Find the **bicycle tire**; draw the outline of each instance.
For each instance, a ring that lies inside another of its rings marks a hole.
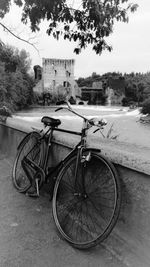
[[[86,162],[86,166],[84,170],[85,175],[84,184],[84,194],[86,191],[86,197],[80,194],[83,186],[81,180],[81,163],[78,172],[77,180],[74,179],[74,173],[77,156],[77,154],[72,156],[66,163],[59,174],[55,184],[52,204],[54,221],[59,232],[65,240],[78,249],[86,249],[97,245],[106,239],[113,229],[117,221],[119,214],[121,202],[121,192],[120,181],[115,168],[111,162],[101,155],[89,150],[86,151],[91,153],[91,158],[89,162]]]
[[[13,184],[16,189],[21,193],[25,193],[31,186],[31,184],[27,176],[22,167],[21,162],[21,161],[25,155],[27,155],[30,150],[31,150],[33,146],[34,148],[30,156],[30,158],[34,161],[41,167],[43,166],[44,154],[44,144],[42,143],[37,144],[40,137],[40,135],[39,133],[34,131],[26,135],[22,141],[21,142],[13,165],[12,178]],[[39,186],[40,188],[42,184],[39,181]]]

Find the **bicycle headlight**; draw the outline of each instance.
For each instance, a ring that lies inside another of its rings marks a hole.
[[[103,119],[95,118],[91,118],[93,119],[89,119],[91,120],[89,121],[91,125],[99,127],[105,126],[107,123],[106,119],[101,118]]]

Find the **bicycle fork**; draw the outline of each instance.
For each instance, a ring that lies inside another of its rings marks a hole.
[[[88,162],[90,161],[91,157],[91,153],[89,150],[87,154],[84,154],[83,151],[84,148],[82,147],[80,147],[78,151],[76,164],[75,171],[75,188],[78,189],[77,182],[79,169],[79,165],[81,165],[81,180],[82,188],[81,192],[75,192],[74,195],[79,197],[83,197],[81,198],[86,199],[88,197],[86,193],[85,186],[85,169],[86,167]]]

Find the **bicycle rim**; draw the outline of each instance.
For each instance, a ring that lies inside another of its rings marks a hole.
[[[37,143],[39,138],[40,138],[40,134],[36,132],[31,132],[33,133],[28,134],[24,139],[21,146],[18,151],[14,164],[13,169],[13,176],[12,174],[13,183],[16,188],[19,192],[25,192],[29,189],[31,185],[30,180],[29,180],[27,175],[23,169],[21,163],[23,158],[28,155],[28,159],[29,158],[33,161],[39,165],[43,164],[42,163],[43,154],[42,151],[42,146],[39,142],[39,146]],[[28,173],[29,171],[32,177],[34,174],[34,172],[30,169],[28,169]]]
[[[77,180],[75,180],[75,172],[76,156],[72,157],[63,168],[56,182],[53,199],[53,212],[54,220],[59,231],[66,240],[74,246],[80,249],[85,249],[96,245],[104,240],[109,235],[116,223],[119,213],[121,196],[119,179],[113,165],[107,160],[99,155],[92,153],[90,161],[85,163],[84,172],[84,186],[82,180],[82,165],[78,165],[78,171]]]

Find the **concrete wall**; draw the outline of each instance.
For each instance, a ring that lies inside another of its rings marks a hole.
[[[100,147],[103,154],[109,158],[115,165],[121,180],[122,192],[122,202],[120,215],[116,226],[112,233],[102,245],[120,260],[125,266],[146,267],[150,266],[150,187],[150,151],[146,148],[131,146],[133,145],[127,146],[126,144],[108,140],[102,140],[89,137],[87,146]],[[9,158],[12,165],[16,152],[16,148],[25,133],[31,131],[31,125],[27,123],[11,118],[8,118],[6,124],[0,124],[0,147],[2,154]],[[58,132],[54,133],[54,141],[52,151],[52,164],[65,156],[65,155],[76,142],[79,137]]]

